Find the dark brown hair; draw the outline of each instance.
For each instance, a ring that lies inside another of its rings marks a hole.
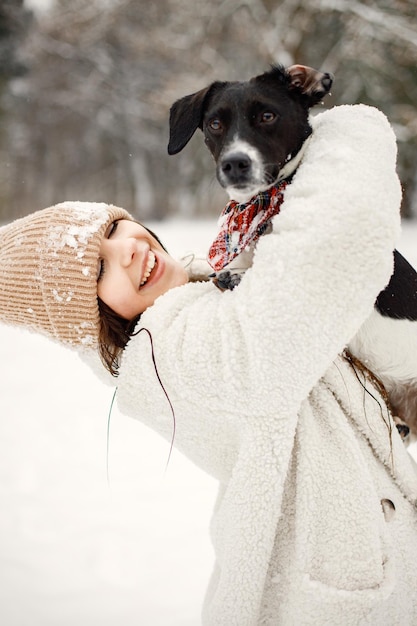
[[[128,342],[134,331],[135,327],[141,316],[139,315],[132,320],[126,320],[117,314],[106,304],[98,297],[98,305],[100,316],[99,347],[99,354],[104,365],[113,376],[117,376],[120,363],[120,356]]]

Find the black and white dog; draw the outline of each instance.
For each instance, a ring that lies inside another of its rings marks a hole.
[[[330,91],[333,81],[333,76],[305,66],[295,65],[285,69],[279,66],[246,82],[215,82],[204,89],[176,101],[171,108],[169,154],[175,154],[182,150],[199,127],[203,131],[205,142],[215,160],[218,181],[232,199],[242,203],[283,180],[290,180],[302,158],[306,142],[312,131],[309,121],[309,109],[320,102]],[[394,251],[394,272],[388,285],[378,296],[373,313],[348,347],[350,352],[362,362],[368,363],[367,346],[372,345],[372,353],[377,361],[370,365],[374,373],[382,382],[387,390],[400,432],[403,420],[417,436],[417,273],[399,252]],[[217,275],[216,282],[223,288],[233,288],[240,281],[240,269],[228,266],[229,271]],[[247,268],[251,258],[250,254],[248,259],[239,258],[239,268]],[[408,433],[408,427],[404,425],[402,434]],[[380,368],[378,358],[384,366]]]

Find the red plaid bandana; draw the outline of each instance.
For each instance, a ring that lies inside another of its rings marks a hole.
[[[256,195],[247,203],[240,204],[233,200],[227,204],[220,217],[220,231],[209,249],[208,262],[215,271],[219,271],[226,266],[247,247],[255,242],[265,231],[271,218],[279,213],[283,199],[283,193],[287,184],[283,182],[278,185]]]

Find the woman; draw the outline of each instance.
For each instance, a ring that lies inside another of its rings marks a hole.
[[[203,623],[210,626],[376,624],[392,625],[417,623],[417,473],[394,425],[382,390],[368,370],[350,359],[344,348],[372,310],[376,296],[389,280],[399,228],[400,187],[395,171],[396,148],[394,136],[384,116],[373,108],[341,106],[315,117],[313,137],[270,233],[259,240],[253,265],[235,291],[222,293],[208,282],[189,282],[182,266],[168,255],[156,237],[116,207],[66,203],[29,216],[0,230],[0,308],[2,321],[31,327],[79,350],[87,358],[99,350],[108,370],[117,375],[117,400],[122,411],[152,427],[219,481],[219,494],[211,524],[216,563],[203,610]]]

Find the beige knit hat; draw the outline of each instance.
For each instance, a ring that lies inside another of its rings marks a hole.
[[[99,329],[99,314],[97,300],[97,269],[100,243],[108,226],[116,219],[134,219],[125,210],[105,203],[65,202],[52,207],[38,211],[0,228],[0,322],[21,326],[39,332],[70,346],[96,347],[98,341]]]

